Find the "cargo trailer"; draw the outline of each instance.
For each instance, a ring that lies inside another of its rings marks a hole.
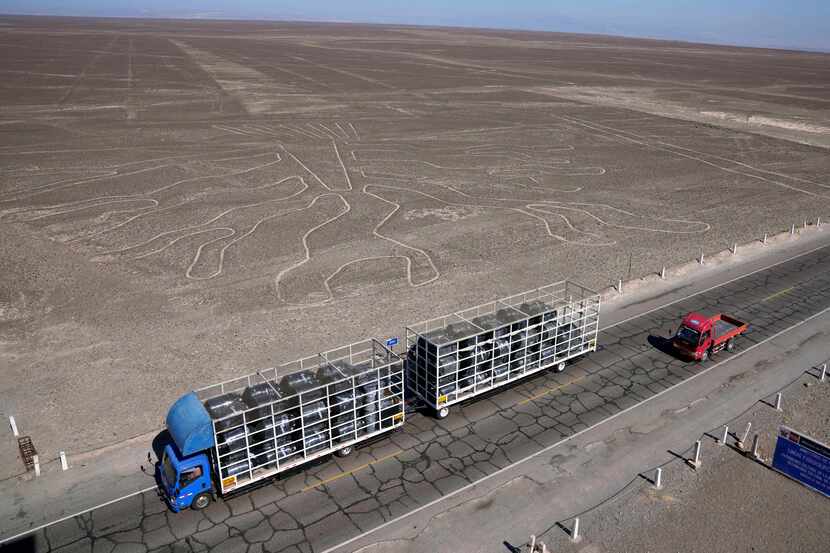
[[[564,370],[567,362],[596,349],[600,303],[600,294],[571,281],[562,281],[406,327],[406,345],[405,372],[408,391],[432,409],[438,418],[446,418],[452,405],[552,367],[558,372]]]
[[[173,443],[166,446],[156,472],[162,489],[173,512],[190,507],[202,510],[217,494],[225,495],[332,453],[347,455],[357,445],[401,426],[404,421],[404,385],[403,360],[383,344],[372,339],[322,353],[274,368],[265,369],[241,378],[198,389],[183,396],[169,410],[167,424]]]

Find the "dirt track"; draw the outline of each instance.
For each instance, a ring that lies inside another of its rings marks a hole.
[[[406,323],[569,276],[599,288],[632,271],[636,276],[775,231],[805,218],[830,217],[830,162],[826,149],[830,99],[828,55],[551,34],[415,28],[255,23],[67,20],[8,17],[1,28],[3,86],[0,90],[0,313],[0,412],[14,414],[45,457],[83,451],[159,428],[170,401],[189,388],[374,335],[399,334]],[[9,475],[23,469],[3,448]]]

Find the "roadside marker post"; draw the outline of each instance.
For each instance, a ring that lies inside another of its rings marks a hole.
[[[654,485],[655,489],[659,490],[662,489],[662,468],[658,467],[656,470],[655,480],[654,481]]]
[[[69,467],[68,462],[66,455],[64,451],[60,451],[59,455],[60,457],[61,467],[63,471],[67,471]]]
[[[665,264],[662,268],[660,275],[661,280],[665,280],[666,276],[666,268]]]
[[[16,422],[14,416],[9,416],[9,421],[10,427],[14,436],[15,437],[19,437],[19,433]]]
[[[822,382],[825,380],[827,368],[827,363],[824,363],[822,366],[819,380]]]
[[[728,437],[728,425],[724,425],[723,435],[722,436],[719,442],[719,445],[725,445],[727,441]]]
[[[574,543],[581,541],[580,530],[580,524],[579,526],[580,521],[579,517],[574,518],[574,523],[571,535],[571,541],[576,542]]]
[[[622,294],[623,292],[623,283],[622,279],[619,279],[618,282],[617,289],[619,294]]]
[[[767,240],[768,234],[765,232],[763,236],[762,244],[765,245],[767,244]]]
[[[735,255],[737,254],[737,250],[738,246],[737,243],[734,243],[732,249],[732,254]]]
[[[821,227],[821,218],[819,217],[817,217],[816,224],[816,229],[820,229]]]
[[[701,459],[701,448],[702,444],[699,439],[695,444],[695,451],[694,458],[692,462],[692,466],[695,470],[699,468],[702,464]]]
[[[754,436],[752,452],[752,455],[755,460],[760,460],[759,450],[760,440],[760,436],[757,432]]]
[[[41,470],[39,461],[39,457],[36,453],[32,458],[34,469],[35,477],[39,477],[41,474]]]
[[[776,411],[781,411],[782,395],[780,391],[778,394],[777,392],[775,407]]]
[[[744,449],[744,444],[746,441],[748,437],[752,424],[751,422],[748,422],[744,433],[741,439],[738,441],[737,446],[740,449]]]
[[[795,235],[795,226],[794,222],[791,226],[791,228],[790,232],[791,236],[794,235]]]
[[[699,264],[703,265],[704,263],[705,265],[704,257],[704,253],[701,247],[701,250],[699,260]]]

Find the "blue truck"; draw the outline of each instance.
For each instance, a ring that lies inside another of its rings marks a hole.
[[[247,376],[189,392],[176,401],[169,410],[166,421],[170,439],[157,466],[156,476],[165,499],[174,513],[187,508],[204,509],[218,496],[224,496],[326,455],[348,455],[356,445],[399,427],[404,423],[404,390],[403,359],[379,341],[372,339],[322,353],[278,367],[261,370]]]
[[[171,443],[165,446],[156,474],[162,492],[173,511],[206,508],[215,497],[230,494],[326,455],[348,455],[356,445],[396,429],[404,423],[406,398],[424,405],[439,419],[448,416],[450,407],[545,370],[563,371],[569,361],[596,350],[601,297],[595,292],[570,281],[562,281],[406,327],[405,360],[393,351],[397,339],[384,343],[371,339],[188,393],[173,404],[166,418]]]

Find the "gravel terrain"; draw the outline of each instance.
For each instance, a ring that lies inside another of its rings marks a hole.
[[[602,288],[621,277],[636,276],[758,238],[808,218],[830,220],[830,159],[824,146],[830,98],[828,55],[557,34],[322,24],[108,20],[2,17],[0,107],[0,413],[14,415],[46,460],[63,448],[74,455],[159,429],[169,404],[186,390],[372,336],[400,335],[405,324],[568,277]],[[2,477],[24,470],[4,447]],[[748,112],[763,124],[736,124]]]
[[[730,436],[727,447],[718,447],[710,436],[705,437],[703,464],[697,472],[677,459],[663,467],[663,489],[657,491],[642,478],[603,506],[582,515],[581,520],[583,538],[577,545],[569,541],[563,528],[559,525],[541,538],[555,551],[571,551],[583,553],[619,552],[741,552],[796,551],[806,553],[826,553],[830,536],[830,499],[806,488],[769,468],[779,425],[784,424],[826,443],[830,442],[830,385],[818,383],[814,375],[806,375],[784,390],[783,412],[776,412],[767,402],[760,402],[747,413],[730,423],[731,433],[744,431],[748,422],[752,423],[751,437],[757,431],[761,437],[760,452],[764,463],[751,461],[734,446],[735,436]],[[774,403],[774,397],[764,401]],[[684,456],[693,455],[690,449]]]

